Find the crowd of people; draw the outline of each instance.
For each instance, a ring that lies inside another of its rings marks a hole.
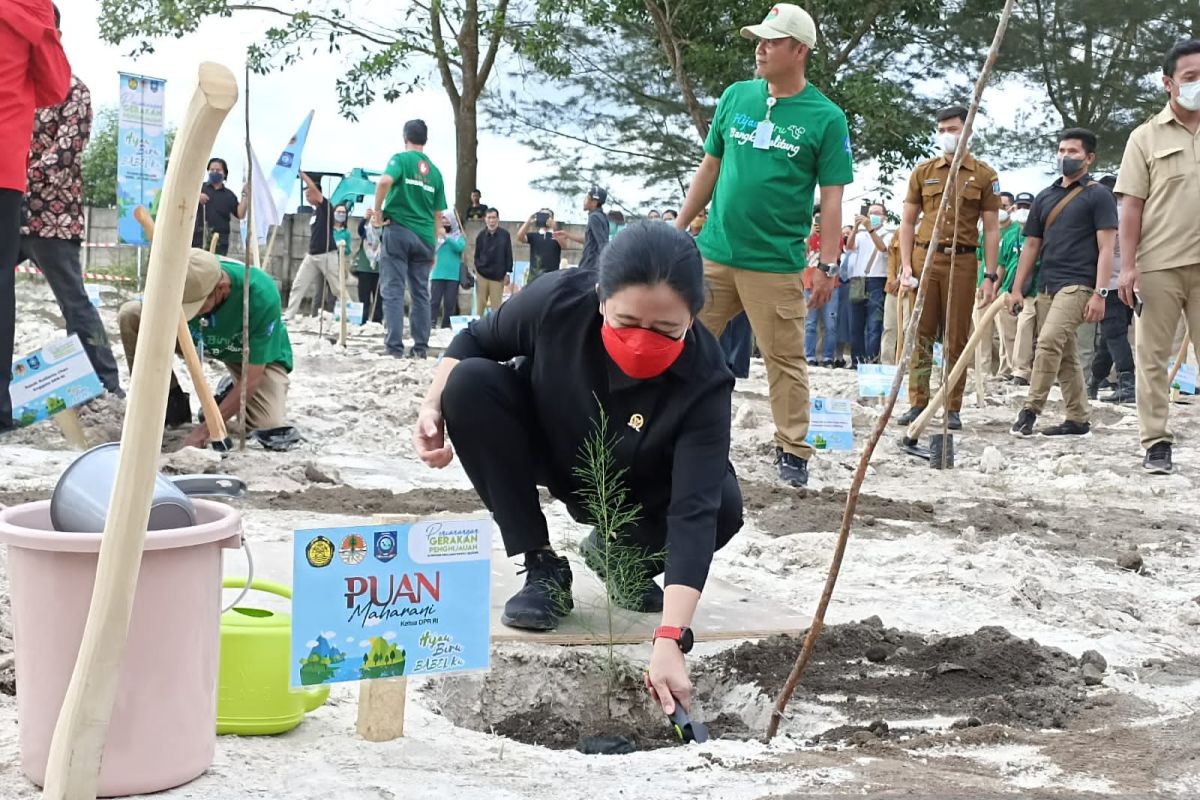
[[[1108,381],[1113,401],[1137,403],[1144,469],[1158,475],[1173,471],[1167,372],[1180,337],[1200,330],[1200,138],[1200,39],[1180,41],[1161,65],[1166,106],[1129,137],[1117,176],[1095,179],[1097,136],[1077,127],[1057,134],[1058,179],[1038,192],[1002,192],[1000,176],[962,141],[968,109],[947,107],[930,120],[940,153],[914,167],[900,209],[870,201],[843,227],[843,190],[855,177],[847,115],[807,79],[807,64],[818,39],[813,17],[796,5],[780,4],[740,34],[754,41],[758,78],[734,83],[721,95],[695,176],[681,205],[631,224],[606,207],[607,191],[594,185],[583,199],[588,222],[582,235],[560,229],[550,208],[538,209],[518,228],[537,280],[505,299],[514,267],[512,238],[477,191],[463,216],[483,221],[468,270],[461,223],[447,202],[441,173],[424,151],[430,131],[421,119],[403,125],[404,149],[389,160],[359,231],[360,250],[349,255],[348,207],[332,204],[305,174],[305,196],[314,209],[310,247],[291,289],[288,316],[323,284],[337,293],[341,257],[351,256],[362,302],[386,324],[385,351],[395,357],[426,358],[433,322],[446,326],[457,309],[458,287],[476,281],[476,320],[455,337],[435,371],[414,432],[415,451],[430,467],[446,467],[455,454],[498,525],[509,556],[525,558],[526,586],[505,605],[505,624],[551,630],[570,609],[571,566],[553,551],[536,487],[545,486],[582,522],[595,522],[581,502],[578,457],[602,414],[619,433],[612,443],[613,464],[628,476],[628,499],[643,509],[638,522],[617,532],[632,551],[635,589],[620,601],[638,611],[661,613],[646,683],[668,714],[691,690],[683,656],[691,647],[690,625],[714,553],[741,528],[742,502],[729,452],[733,372],[744,374],[755,348],[766,366],[779,479],[796,488],[808,483],[810,368],[897,362],[915,292],[925,292],[909,366],[907,425],[928,409],[935,342],[947,366],[963,358],[1029,391],[1010,431],[1032,437],[1054,384],[1063,391],[1064,420],[1039,432],[1052,438],[1089,435],[1089,404]],[[0,85],[0,260],[13,266],[22,252],[39,264],[106,385],[120,392],[104,328],[85,298],[78,258],[82,227],[78,161],[90,121],[86,87],[71,77],[50,3],[32,0],[0,25],[5,74],[24,76]],[[282,423],[292,358],[279,291],[265,271],[250,270],[250,341],[241,342],[243,267],[224,258],[232,219],[242,218],[245,199],[228,190],[226,162],[212,158],[197,210],[196,239],[188,261],[183,308],[203,353],[228,364],[235,389],[247,382],[253,428]],[[0,356],[12,358],[14,306],[13,269],[0,269]],[[141,308],[129,303],[120,313],[121,336],[131,363]],[[946,424],[959,430],[966,372],[946,392]],[[0,366],[0,426],[11,426],[7,359]],[[191,420],[187,399],[173,382],[173,421]],[[578,268],[561,270],[563,247],[582,246]],[[978,353],[964,353],[973,327],[981,333]],[[237,413],[236,390],[220,406],[226,417]],[[609,545],[594,531],[584,553]],[[956,153],[962,156],[957,182],[949,182]],[[1136,355],[1128,341],[1136,317]],[[1078,332],[1098,323],[1100,336]],[[951,212],[936,225],[944,200]]]

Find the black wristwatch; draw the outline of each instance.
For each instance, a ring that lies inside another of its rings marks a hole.
[[[999,282],[999,277],[998,273],[985,273],[984,276],[985,279],[995,282]]]
[[[828,277],[833,278],[837,277],[840,269],[839,264],[835,263],[825,264],[827,263],[818,263],[816,266],[817,269]]]
[[[688,627],[660,626],[654,630],[653,639],[655,641],[659,638],[667,638],[675,641],[682,652],[686,654],[692,650],[694,643],[694,636],[692,630]]]

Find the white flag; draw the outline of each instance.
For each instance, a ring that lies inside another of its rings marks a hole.
[[[266,244],[270,226],[282,224],[284,213],[283,208],[286,198],[280,203],[279,192],[262,168],[261,164],[255,152],[251,146],[252,172],[252,212],[255,229],[260,244]],[[245,227],[243,223],[243,235],[245,235]]]

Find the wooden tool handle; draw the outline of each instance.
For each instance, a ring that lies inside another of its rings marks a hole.
[[[204,375],[202,363],[196,349],[187,321],[181,312],[179,316],[177,336],[179,347],[186,364],[205,416],[205,423],[208,429],[210,441],[223,443],[228,435],[223,416]]]
[[[50,800],[78,800],[96,797],[100,765],[126,647],[162,440],[170,374],[185,277],[179,266],[186,262],[194,228],[197,186],[203,181],[205,164],[223,120],[238,98],[236,79],[226,67],[208,62],[200,64],[197,86],[178,131],[161,198],[155,246],[151,248],[137,348],[138,356],[133,366],[114,487],[102,539],[91,604],[81,644],[50,747],[43,798]]]
[[[181,311],[177,329],[177,343],[188,369],[194,389],[198,396],[205,415],[205,424],[208,429],[210,442],[224,443],[228,435],[224,420],[207,381],[186,319]],[[153,241],[155,230],[155,223],[144,206],[140,205],[134,209],[133,216],[141,225],[148,241]],[[212,246],[214,253],[220,235],[214,234]]]
[[[941,386],[926,408],[907,429],[906,436],[911,440],[918,439],[931,418],[943,406],[949,387],[953,386],[965,372],[968,366],[973,360],[963,356],[974,351],[981,339],[985,330],[1003,307],[1008,294],[1004,294],[996,299],[986,310],[949,374],[944,376]],[[945,352],[943,358],[948,357],[949,353]]]
[[[1172,385],[1182,365],[1186,362],[1188,348],[1191,343],[1191,338],[1190,331],[1185,324],[1185,334],[1173,365],[1169,373],[1167,384],[1169,388]]]

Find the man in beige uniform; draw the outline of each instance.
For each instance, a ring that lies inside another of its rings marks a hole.
[[[1143,305],[1137,322],[1136,343],[1137,403],[1141,444],[1146,450],[1143,467],[1152,474],[1168,474],[1173,471],[1172,450],[1173,436],[1168,429],[1169,393],[1167,370],[1181,313],[1185,314],[1192,336],[1200,335],[1200,212],[1196,209],[1200,193],[1200,38],[1175,44],[1165,58],[1163,83],[1170,100],[1162,111],[1134,131],[1127,144],[1115,191],[1123,197],[1120,230],[1122,269],[1118,288],[1122,301],[1135,309],[1139,298]]]

